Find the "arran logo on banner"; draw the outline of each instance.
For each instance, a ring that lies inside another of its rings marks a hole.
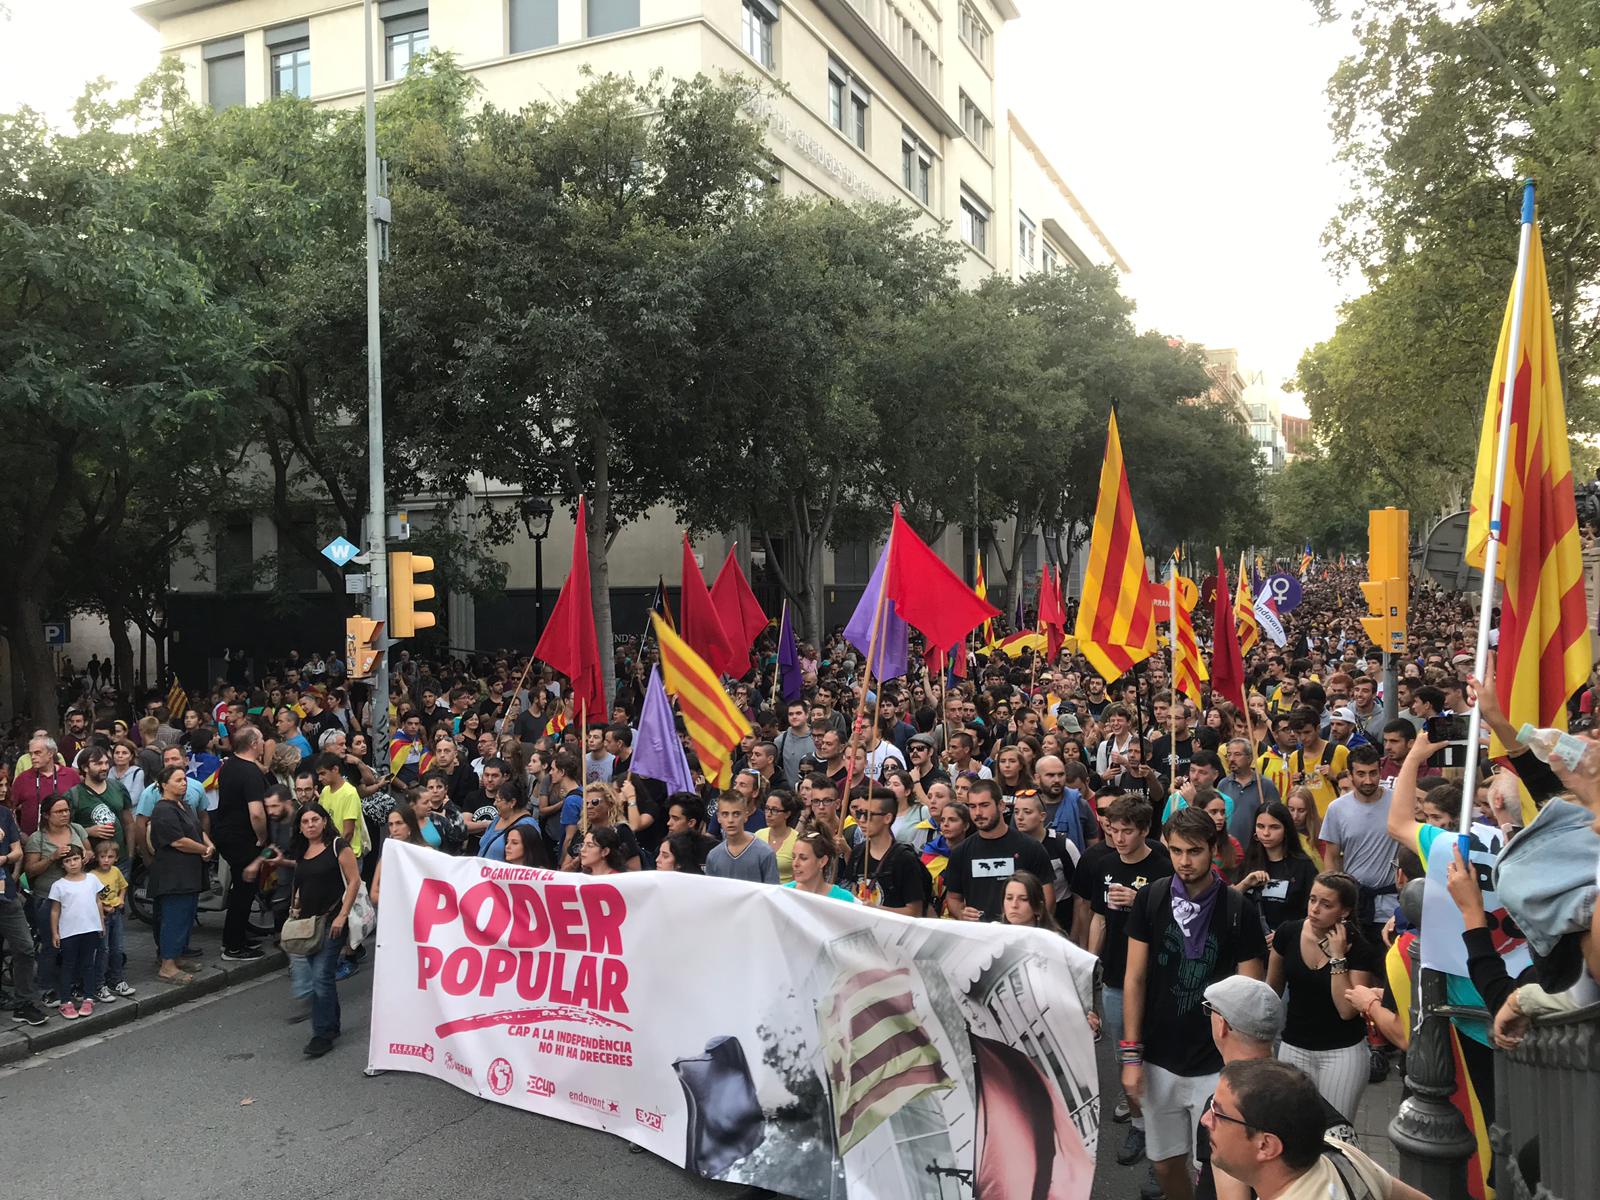
[[[553,1097],[557,1088],[554,1081],[538,1076],[530,1076],[526,1082],[526,1094],[543,1097]]]
[[[514,1084],[515,1076],[511,1064],[504,1057],[497,1057],[490,1064],[486,1073],[486,1081],[491,1092],[497,1096],[504,1096],[510,1092]]]
[[[636,1107],[635,1118],[637,1123],[656,1131],[662,1131],[664,1123],[664,1114]]]
[[[578,1091],[568,1091],[567,1098],[572,1102],[587,1107],[604,1114],[614,1114],[619,1112],[619,1105],[616,1101],[592,1096]]]
[[[537,1007],[502,1008],[440,1024],[439,1037],[489,1026],[558,1021],[630,1030],[630,1026],[607,1014],[627,1014],[628,971],[623,958],[623,925],[628,910],[620,889],[611,884],[546,882],[541,886],[502,879],[497,873],[459,892],[448,881],[432,878],[422,880],[412,917],[417,956],[416,987],[421,991],[436,989],[449,996],[522,1001]]]
[[[448,1069],[452,1070],[468,1079],[472,1079],[474,1075],[473,1069],[456,1058],[451,1054],[447,1052],[445,1059],[445,1064]]]
[[[431,1063],[434,1059],[435,1053],[432,1044],[418,1044],[395,1042],[390,1042],[387,1050],[391,1055],[417,1057]]]

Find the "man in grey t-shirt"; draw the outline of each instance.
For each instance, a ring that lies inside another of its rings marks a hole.
[[[816,746],[808,720],[808,708],[802,700],[796,700],[787,705],[787,727],[775,740],[784,779],[793,785],[802,777],[801,760],[816,753]]]
[[[1336,798],[1328,807],[1319,836],[1328,845],[1327,870],[1348,872],[1362,887],[1362,904],[1356,920],[1366,925],[1382,925],[1396,908],[1394,865],[1396,845],[1386,829],[1391,791],[1380,782],[1380,757],[1375,747],[1361,745],[1350,752],[1348,763],[1353,790]]]
[[[746,798],[737,793],[729,793],[718,800],[717,818],[725,839],[708,853],[705,869],[706,875],[777,885],[779,880],[775,854],[765,842],[756,839],[745,827],[753,806]]]

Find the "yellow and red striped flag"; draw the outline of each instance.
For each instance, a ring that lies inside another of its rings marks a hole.
[[[1240,645],[1241,655],[1247,655],[1260,638],[1260,625],[1255,615],[1246,566],[1245,554],[1241,553],[1238,581],[1234,603],[1234,617]]]
[[[1156,639],[1152,587],[1146,574],[1144,549],[1137,524],[1120,441],[1115,411],[1111,412],[1094,522],[1075,631],[1080,651],[1107,682],[1114,681],[1156,651]]]
[[[987,604],[987,591],[983,551],[980,544],[975,553],[976,560],[974,594]],[[987,646],[994,641],[994,629],[992,620],[985,620],[981,626],[979,633],[981,645]]]
[[[732,751],[751,730],[749,722],[723,689],[711,667],[657,614],[651,614],[659,649],[662,678],[666,691],[676,700],[705,778],[722,789],[731,785]]]
[[[1550,295],[1538,225],[1533,215],[1530,183],[1523,218],[1531,229],[1517,363],[1508,363],[1515,294],[1507,306],[1498,343],[1481,433],[1465,553],[1470,564],[1483,568],[1489,535],[1498,436],[1507,371],[1514,371],[1509,446],[1498,535],[1501,545],[1496,573],[1503,587],[1496,669],[1497,692],[1512,726],[1567,727],[1566,701],[1587,680],[1592,662],[1571,465]],[[1499,755],[1506,749],[1492,738],[1490,754]]]
[[[1199,652],[1193,626],[1193,611],[1198,602],[1198,588],[1193,580],[1176,573],[1178,563],[1174,557],[1176,603],[1172,619],[1174,631],[1172,654],[1172,672],[1173,688],[1189,698],[1199,710],[1203,704],[1200,683],[1209,677]]]

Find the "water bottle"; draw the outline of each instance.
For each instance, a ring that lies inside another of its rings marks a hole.
[[[1569,772],[1576,772],[1585,756],[1593,744],[1588,740],[1557,729],[1536,727],[1529,723],[1524,723],[1518,733],[1517,740],[1530,748],[1535,757],[1546,764],[1554,761]]]

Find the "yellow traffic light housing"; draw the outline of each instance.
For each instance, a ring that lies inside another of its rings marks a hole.
[[[383,652],[381,638],[384,623],[361,616],[350,616],[346,622],[346,657],[348,676],[351,680],[360,680],[372,677]]]
[[[434,561],[431,557],[407,552],[392,552],[388,555],[391,623],[390,632],[394,638],[413,637],[418,630],[435,626],[438,620],[434,613],[417,607],[419,602],[432,600],[437,593],[431,584],[418,582],[416,577],[434,570]]]
[[[1369,546],[1368,579],[1360,585],[1371,615],[1362,619],[1362,625],[1372,643],[1387,653],[1404,652],[1406,642],[1409,589],[1409,560],[1408,511],[1391,508],[1369,511]]]

